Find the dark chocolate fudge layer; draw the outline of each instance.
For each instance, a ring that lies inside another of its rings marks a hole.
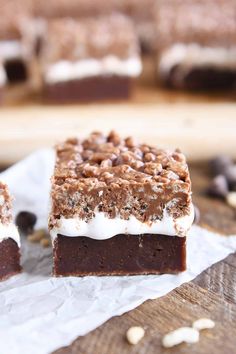
[[[9,277],[18,273],[21,271],[20,260],[20,254],[19,247],[15,241],[11,238],[7,238],[0,242],[0,280],[3,280],[9,278]]]
[[[165,81],[166,86],[172,88],[176,88],[194,90],[201,90],[205,89],[214,90],[222,89],[226,90],[229,89],[236,88],[236,69],[233,71],[229,69],[219,69],[212,67],[205,67],[201,68],[195,67],[191,69],[183,74],[181,66],[177,66],[172,68],[168,76]]]
[[[121,99],[125,99],[129,98],[133,82],[130,78],[126,77],[114,76],[97,77],[87,78],[81,80],[77,80],[66,82],[61,82],[49,85],[45,85],[44,91],[44,95],[47,100],[51,102],[63,103],[76,101],[77,102],[84,102],[91,101]]]
[[[130,235],[124,234],[122,235],[117,235],[107,240],[95,240],[88,237],[70,237],[59,235],[55,241],[54,250],[54,275],[59,276],[75,276],[98,275],[125,275],[148,274],[175,273],[186,270],[186,238],[174,236],[158,235],[147,234],[143,235]]]

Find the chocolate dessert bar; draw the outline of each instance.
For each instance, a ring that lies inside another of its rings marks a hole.
[[[0,0],[0,58],[3,62],[8,83],[24,81],[27,79],[27,67],[30,60],[30,53],[27,46],[24,41],[24,38],[27,32],[28,28],[27,24],[30,23],[30,6],[28,0]]]
[[[176,88],[197,89],[224,89],[236,87],[236,19],[235,15],[236,11],[236,2],[233,0],[167,0],[159,0],[155,11],[156,23],[156,46],[158,54],[158,75],[167,86]]]
[[[111,15],[111,16],[96,18],[98,19],[89,18],[77,20],[68,18],[52,20],[48,22],[47,28],[42,45],[41,56],[42,72],[45,89],[45,96],[48,100],[60,102],[77,101],[87,101],[105,99],[115,99],[128,98],[131,92],[133,79],[139,75],[141,71],[141,62],[138,43],[132,24],[127,18],[121,15]]]
[[[172,152],[160,149],[144,144],[135,143],[134,138],[121,139],[117,133],[112,132],[107,136],[95,131],[86,140],[70,139],[57,146],[57,155],[51,194],[52,207],[49,219],[49,228],[53,246],[54,268],[54,276],[116,275],[175,273],[186,270],[186,237],[193,221],[194,214],[191,198],[191,183],[188,169],[184,155],[178,149]]]
[[[11,211],[11,198],[7,187],[4,183],[0,182],[0,281],[20,272],[21,271],[20,260],[20,240],[18,231],[16,227],[13,223]]]

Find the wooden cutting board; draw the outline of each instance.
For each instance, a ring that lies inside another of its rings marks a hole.
[[[131,100],[117,103],[89,104],[55,106],[44,104],[37,92],[32,94],[29,85],[24,85],[9,89],[6,96],[6,102],[0,109],[0,161],[3,165],[15,162],[35,149],[52,146],[57,142],[70,136],[84,136],[92,130],[102,130],[106,132],[112,129],[116,129],[123,135],[131,134],[142,141],[161,146],[174,148],[179,147],[186,153],[191,160],[206,159],[218,153],[226,153],[236,158],[236,92],[227,93],[192,93],[169,91],[158,88],[155,78],[153,65],[148,61],[145,66],[144,72],[138,83],[133,96]]]

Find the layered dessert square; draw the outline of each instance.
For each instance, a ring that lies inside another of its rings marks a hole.
[[[21,271],[20,260],[20,239],[18,231],[16,227],[13,223],[12,215],[12,211],[11,198],[7,187],[5,183],[0,182],[0,280],[3,280]]]
[[[86,101],[108,99],[121,99],[128,98],[131,92],[133,81],[140,74],[142,65],[139,53],[139,47],[137,38],[133,27],[129,19],[121,15],[113,15],[105,17],[80,19],[78,20],[69,18],[59,19],[55,19],[48,22],[47,29],[42,44],[41,59],[43,80],[45,88],[45,97],[51,101],[63,102],[74,101]]]
[[[51,194],[52,207],[49,219],[49,228],[53,244],[54,276],[115,275],[177,273],[186,270],[186,237],[193,221],[193,208],[191,198],[191,185],[188,168],[184,155],[177,150],[173,152],[156,148],[145,144],[137,144],[132,137],[122,139],[116,132],[112,132],[107,136],[95,131],[85,140],[71,139],[57,146],[57,154]]]
[[[158,55],[157,67],[158,75],[161,79],[163,83],[170,87],[176,88],[193,89],[229,89],[235,87],[236,83],[236,21],[235,17],[236,7],[236,2],[233,0],[218,0],[214,1],[210,0],[185,0],[181,1],[177,0],[159,0],[156,5],[155,18],[156,16],[156,43]]]
[[[2,60],[7,79],[7,82],[12,83],[20,82],[26,80],[28,76],[28,64],[31,58],[26,44],[24,38],[27,32],[27,24],[30,23],[30,8],[28,0],[0,0],[0,9],[1,13],[0,22],[0,60]]]

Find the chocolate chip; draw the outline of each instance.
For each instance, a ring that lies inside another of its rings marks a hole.
[[[228,184],[226,179],[224,175],[219,175],[215,177],[210,184],[207,190],[208,195],[212,196],[213,197],[225,198],[225,197],[229,191]]]
[[[209,161],[209,167],[211,172],[213,176],[215,176],[223,174],[226,169],[227,168],[233,164],[232,160],[229,156],[221,155],[222,156],[218,156]]]
[[[234,189],[236,186],[236,165],[232,165],[228,166],[225,170],[224,173],[223,173],[228,183],[230,189]]]
[[[194,206],[194,222],[193,220],[194,224],[198,224],[200,221],[200,212],[199,208],[195,205]]]
[[[27,211],[23,211],[19,213],[18,214],[16,218],[16,224],[18,227],[20,232],[24,234],[28,234],[32,232],[36,223],[37,219],[36,215],[33,213]]]

